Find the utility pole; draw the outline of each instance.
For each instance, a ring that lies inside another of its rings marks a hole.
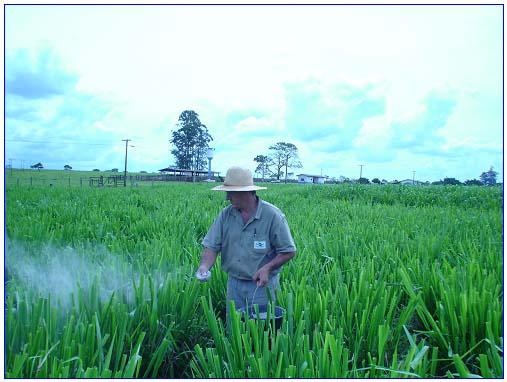
[[[416,171],[412,171],[413,173],[413,185],[415,185],[415,175]]]
[[[364,165],[359,165],[360,167],[360,175],[359,179],[363,178],[362,177],[362,169]]]
[[[123,139],[125,140],[121,140],[126,142],[125,151],[125,160],[124,177],[124,187],[126,187],[126,183],[127,169],[127,156],[128,142],[132,140],[129,139]]]
[[[13,159],[11,158],[8,159],[9,161],[10,174],[12,177],[12,163]]]

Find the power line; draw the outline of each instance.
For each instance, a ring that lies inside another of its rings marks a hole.
[[[6,139],[5,142],[18,142],[27,143],[46,144],[50,144],[73,145],[79,145],[102,146],[116,146],[120,144],[114,142],[108,143],[89,142],[77,141],[39,141],[19,139]],[[143,145],[137,145],[138,148],[147,148],[147,146]],[[156,144],[160,144],[157,141]],[[148,144],[149,142],[144,141]]]
[[[6,142],[20,142],[27,143],[48,144],[63,144],[67,145],[72,144],[91,145],[104,146],[108,146],[115,145],[118,143],[96,143],[78,142],[76,141],[72,142],[68,141],[64,142],[63,141],[59,142],[53,141],[35,141],[31,140],[11,139],[6,139]]]

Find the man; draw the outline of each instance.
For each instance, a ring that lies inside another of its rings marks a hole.
[[[221,262],[222,268],[228,275],[226,312],[229,317],[229,301],[233,299],[236,309],[249,307],[254,304],[267,305],[269,293],[273,302],[275,301],[275,291],[279,286],[279,277],[280,267],[295,256],[296,248],[284,214],[275,206],[262,200],[256,195],[256,191],[267,188],[255,186],[251,172],[247,169],[236,167],[231,167],[226,174],[224,185],[215,187],[211,190],[226,191],[226,198],[231,204],[220,212],[202,242],[204,249],[201,255],[201,261],[195,277],[202,281],[206,281],[210,276],[209,269],[214,265],[218,252],[222,254]]]

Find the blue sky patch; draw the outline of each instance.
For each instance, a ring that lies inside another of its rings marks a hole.
[[[452,99],[440,97],[432,94],[425,99],[425,111],[415,119],[407,122],[397,122],[393,123],[394,138],[391,145],[395,148],[402,149],[412,148],[416,149],[428,142],[435,146],[444,143],[443,138],[437,135],[437,131],[444,128],[456,105],[456,101]]]
[[[351,147],[354,140],[362,126],[365,119],[385,113],[385,100],[380,98],[370,98],[367,92],[370,87],[360,88],[345,84],[340,84],[320,90],[320,84],[314,81],[286,85],[287,97],[287,103],[286,126],[295,138],[309,142],[318,141],[322,139],[329,139],[333,142],[327,146],[326,153],[334,147],[339,150]]]
[[[74,88],[78,79],[77,75],[66,71],[62,66],[60,61],[54,51],[48,48],[45,48],[31,57],[26,49],[17,50],[12,56],[6,59],[6,93],[19,96],[30,99],[37,99],[51,97],[61,95]]]

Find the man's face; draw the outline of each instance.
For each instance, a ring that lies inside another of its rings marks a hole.
[[[227,191],[226,194],[226,200],[229,200],[233,208],[239,209],[243,206],[243,202],[245,198],[245,192],[237,191]]]

